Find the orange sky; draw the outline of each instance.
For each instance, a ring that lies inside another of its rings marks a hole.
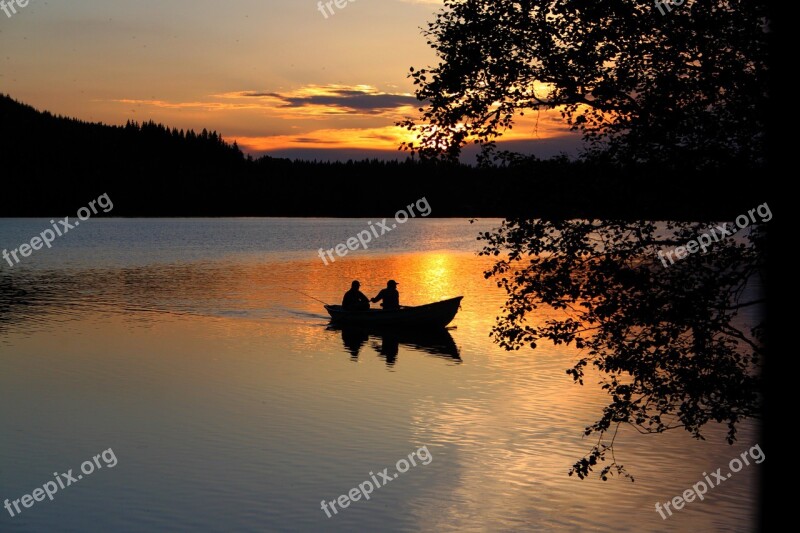
[[[419,114],[407,70],[431,65],[436,60],[419,31],[441,5],[441,0],[355,0],[325,17],[314,0],[238,0],[225,4],[211,0],[127,1],[72,0],[68,3],[31,2],[10,18],[0,11],[0,90],[16,99],[54,113],[113,124],[152,119],[172,127],[217,130],[229,141],[236,140],[246,152],[324,159],[384,151],[398,157],[396,149],[409,133],[393,125],[398,119]],[[548,155],[563,150],[574,152],[575,136],[569,136],[558,113],[543,113],[538,117],[525,117],[506,138],[515,142],[515,149]]]

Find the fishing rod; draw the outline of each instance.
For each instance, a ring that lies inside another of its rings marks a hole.
[[[331,305],[317,298],[295,289],[287,287],[282,287],[284,288],[298,293],[321,303],[325,305]]]

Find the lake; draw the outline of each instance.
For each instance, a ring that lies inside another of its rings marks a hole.
[[[542,344],[536,350],[504,351],[488,336],[505,294],[482,275],[490,260],[476,256],[478,231],[494,228],[500,221],[414,219],[326,266],[318,249],[330,249],[368,228],[369,219],[133,219],[93,218],[11,267],[4,259],[0,268],[0,456],[0,502],[17,500],[50,482],[58,491],[12,513],[0,508],[0,531],[73,531],[749,531],[755,528],[760,466],[753,463],[663,520],[654,504],[669,501],[758,443],[759,428],[752,421],[742,424],[737,444],[724,443],[725,427],[707,428],[707,441],[698,441],[682,430],[646,436],[624,427],[616,439],[616,455],[636,480],[569,477],[568,471],[596,442],[582,431],[599,417],[608,400],[592,373],[580,387],[565,372],[578,358],[575,348]],[[336,304],[355,278],[370,298],[391,279],[398,280],[402,304],[413,305],[464,295],[462,307],[448,331],[433,338],[354,335],[331,328],[322,304],[296,291]],[[0,247],[12,249],[51,226],[46,219],[4,219],[0,221]],[[351,501],[321,507],[362,485]]]

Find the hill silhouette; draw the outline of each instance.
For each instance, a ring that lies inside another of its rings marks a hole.
[[[218,132],[180,130],[150,121],[119,126],[92,123],[40,111],[0,94],[0,140],[5,198],[1,216],[52,216],[71,213],[104,192],[114,200],[113,216],[311,216],[358,217],[389,216],[419,198],[426,197],[432,207],[432,217],[488,217],[529,216],[549,218],[633,218],[670,219],[729,218],[763,200],[758,189],[736,186],[718,187],[724,173],[676,172],[661,168],[621,168],[560,157],[544,160],[527,157],[499,168],[427,162],[366,160],[342,162],[321,162],[245,156],[236,144],[227,143]]]

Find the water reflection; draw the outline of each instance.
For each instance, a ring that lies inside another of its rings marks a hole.
[[[459,349],[447,328],[435,330],[417,330],[382,328],[371,328],[331,325],[326,330],[340,333],[344,349],[351,356],[351,360],[356,361],[366,344],[384,360],[387,366],[391,367],[396,363],[400,346],[424,352],[430,355],[446,358],[461,363],[461,358]]]

